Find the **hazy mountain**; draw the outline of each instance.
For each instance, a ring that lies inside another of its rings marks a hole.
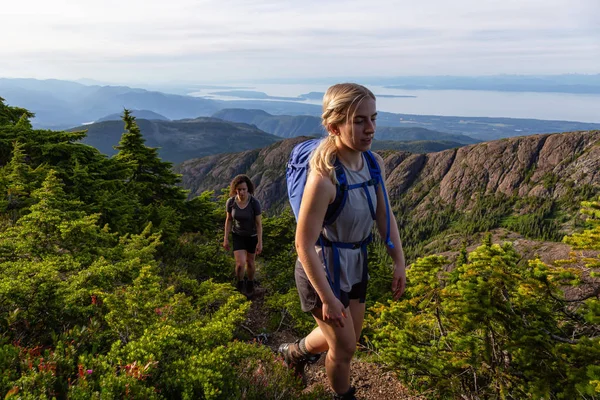
[[[211,118],[199,118],[190,120],[166,121],[140,119],[136,120],[146,141],[147,146],[159,148],[159,155],[163,160],[177,163],[192,158],[223,153],[236,152],[265,147],[282,139],[278,137],[267,133],[247,124],[233,123]],[[124,123],[120,121],[104,121],[74,128],[70,130],[87,130],[87,135],[83,142],[99,149],[103,154],[112,155],[116,153],[115,147],[118,143],[124,130]]]
[[[600,131],[592,131],[518,137],[483,143],[427,154],[416,154],[400,151],[382,151],[387,173],[386,185],[394,202],[400,199],[411,206],[411,213],[426,215],[431,207],[438,209],[447,206],[462,210],[469,209],[479,197],[486,195],[497,195],[562,199],[582,190],[598,190],[600,186]],[[177,171],[183,175],[183,186],[196,196],[206,190],[218,190],[227,186],[234,175],[241,173],[248,174],[257,186],[256,195],[261,201],[265,208],[280,206],[286,202],[285,166],[292,147],[307,138],[299,137],[282,141],[263,149],[250,150],[240,153],[189,160],[177,167]]]
[[[372,150],[376,151],[383,150],[395,150],[413,153],[431,153],[465,146],[465,144],[451,141],[443,140],[404,141],[380,140],[375,140],[372,144]]]
[[[17,105],[34,112],[37,116],[31,121],[36,128],[62,129],[91,122],[110,114],[122,113],[123,108],[149,110],[172,120],[212,115],[222,109],[238,108],[263,110],[272,116],[310,116],[318,118],[322,112],[319,105],[288,101],[258,100],[219,101],[210,99],[138,89],[122,86],[87,86],[79,83],[59,80],[0,79],[0,96],[6,99],[7,104]],[[550,121],[529,119],[416,115],[378,112],[378,127],[419,127],[447,133],[467,135],[480,140],[491,140],[500,138],[534,134],[598,129],[600,124],[584,123],[565,121]],[[296,121],[272,122],[273,127],[263,127],[288,138],[292,134],[315,134],[323,131],[312,131],[310,117],[300,124]],[[308,93],[303,96],[315,96]],[[579,82],[574,77],[572,82]]]
[[[385,126],[396,127],[420,127],[445,133],[466,135],[482,141],[487,141],[511,137],[536,134],[595,130],[600,129],[600,123],[588,123],[568,121],[511,118],[444,116],[401,114],[382,112],[378,112],[378,130]]]
[[[211,115],[221,107],[215,101],[201,98],[168,94],[120,86],[88,86],[73,82],[57,80],[11,79],[0,79],[0,96],[6,99],[7,104],[16,104],[33,112],[37,115],[32,121],[35,127],[61,129],[97,120],[107,115],[115,113],[122,113],[124,108],[150,110],[171,119],[177,119]]]
[[[288,138],[305,135],[312,135],[319,136],[324,134],[324,128],[322,127],[320,118],[314,116],[304,115],[293,116],[291,115],[272,115],[262,110],[250,109],[236,109],[224,109],[213,114],[213,117],[234,122],[241,122],[251,124],[266,132],[279,136]]]
[[[299,116],[283,115],[272,115],[262,110],[236,109],[224,109],[213,114],[213,117],[229,121],[246,123],[254,125],[266,132],[287,138],[299,136],[320,136],[324,134],[324,128],[321,124],[321,119],[318,117],[303,115]],[[462,144],[471,144],[479,142],[479,141],[468,136],[457,134],[450,134],[417,127],[395,127],[377,126],[376,140],[411,141],[433,140],[438,141],[450,141]],[[444,148],[450,148],[454,146]]]
[[[459,143],[463,145],[468,144],[472,144],[480,142],[480,141],[465,135],[459,134],[451,134],[418,127],[397,127],[377,126],[376,136],[377,140],[406,141],[421,141],[425,140],[444,141],[451,141]]]
[[[133,116],[138,119],[157,120],[169,121],[169,118],[162,115],[149,110],[131,110]],[[109,115],[108,115],[101,118],[94,122],[112,121],[115,120],[121,121],[123,113],[114,113]]]

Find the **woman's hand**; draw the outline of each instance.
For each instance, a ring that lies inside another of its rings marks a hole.
[[[393,276],[392,288],[393,296],[394,300],[398,300],[404,292],[406,287],[406,274],[404,265],[396,265]]]
[[[256,254],[258,255],[262,252],[263,248],[262,242],[259,241],[257,244],[256,249]]]
[[[332,301],[323,303],[322,310],[323,320],[331,325],[340,327],[344,327],[344,321],[347,317],[346,310],[340,300],[335,297]]]
[[[223,244],[224,245],[222,245],[225,250],[228,251],[230,250],[229,242],[228,239],[224,239]]]

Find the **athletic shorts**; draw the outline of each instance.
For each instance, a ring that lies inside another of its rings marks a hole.
[[[318,294],[310,282],[300,262],[297,260],[295,270],[295,278],[297,289],[299,293],[301,305],[301,309],[305,312],[309,312],[316,308],[321,308],[323,304]],[[351,299],[358,299],[360,303],[365,303],[367,290],[368,278],[352,286],[350,292],[340,291],[340,300],[345,307],[348,307]]]
[[[258,243],[258,235],[252,236],[242,236],[232,232],[233,251],[242,250],[246,250],[248,254],[253,254],[256,252],[256,248]]]

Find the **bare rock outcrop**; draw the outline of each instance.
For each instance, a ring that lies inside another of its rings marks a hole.
[[[554,199],[562,197],[575,187],[585,185],[592,187],[600,187],[600,131],[583,131],[518,137],[477,144],[430,154],[413,154],[397,151],[383,151],[385,167],[387,174],[386,183],[392,202],[403,197],[414,205],[414,210],[424,209],[424,205],[450,206],[466,211],[480,195],[503,194],[507,196],[548,196]],[[299,137],[282,141],[262,149],[185,161],[177,170],[183,175],[183,186],[191,191],[191,196],[195,196],[206,190],[219,190],[227,185],[234,176],[240,173],[247,173],[257,185],[256,195],[266,209],[283,205],[286,199],[285,168],[292,146],[308,138]]]

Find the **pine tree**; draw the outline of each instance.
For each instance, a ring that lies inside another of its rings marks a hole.
[[[0,200],[0,209],[7,212],[13,224],[21,215],[23,210],[32,204],[32,200],[29,196],[31,191],[37,184],[39,178],[41,167],[34,171],[26,162],[26,156],[23,150],[23,145],[17,141],[14,144],[11,160],[0,170],[0,174],[4,195]]]
[[[172,205],[185,199],[186,195],[185,191],[175,185],[180,182],[180,176],[172,172],[172,163],[161,161],[156,148],[147,147],[144,139],[134,117],[129,110],[125,109],[123,117],[125,124],[125,129],[118,146],[114,146],[118,151],[114,158],[130,168],[128,182],[131,188],[138,197],[142,205],[157,203]]]
[[[23,108],[9,106],[4,103],[5,99],[0,96],[0,126],[5,125],[15,125],[20,123],[20,127],[21,126],[27,125],[29,118],[33,118],[35,114]]]
[[[15,224],[0,235],[1,240],[0,261],[4,259],[11,260],[19,259],[40,260],[51,254],[57,255],[68,253],[78,257],[89,253],[83,250],[102,243],[104,234],[98,230],[96,223],[99,218],[99,214],[87,215],[82,209],[84,204],[80,201],[70,200],[64,192],[63,183],[59,180],[55,171],[51,169],[41,187],[30,195],[35,204],[30,207],[30,212],[18,220]]]
[[[161,161],[156,148],[147,147],[144,139],[134,117],[129,110],[125,109],[123,116],[125,124],[125,129],[118,146],[114,147],[119,151],[113,158],[127,169],[126,184],[126,190],[129,194],[132,202],[137,203],[133,218],[137,223],[137,232],[144,228],[147,221],[151,221],[156,229],[162,230],[164,242],[176,241],[176,236],[180,229],[186,194],[184,190],[175,185],[180,182],[180,177],[171,171],[172,163]]]
[[[468,255],[466,246],[466,242],[463,242],[463,243],[456,261],[456,267],[460,267],[468,262]]]

